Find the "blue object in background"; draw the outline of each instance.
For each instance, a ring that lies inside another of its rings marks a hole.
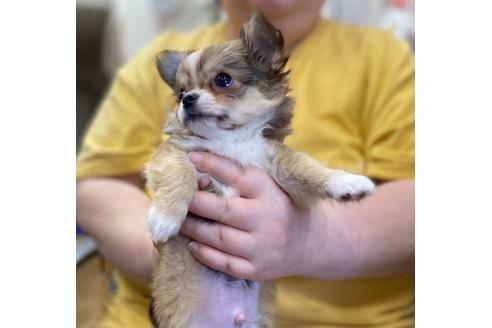
[[[77,236],[81,235],[85,235],[85,232],[80,228],[78,224],[76,226],[76,234]]]

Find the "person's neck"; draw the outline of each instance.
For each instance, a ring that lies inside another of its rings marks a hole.
[[[303,15],[303,16],[286,17],[273,20],[270,21],[276,28],[280,29],[283,35],[285,48],[288,52],[292,49],[312,31],[320,19],[320,15],[312,16]],[[229,17],[226,23],[226,39],[229,40],[236,39],[239,35],[242,25],[248,21],[250,17],[249,13],[244,14],[240,14],[234,17]]]

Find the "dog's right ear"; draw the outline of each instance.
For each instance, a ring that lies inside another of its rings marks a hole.
[[[251,60],[255,67],[265,72],[270,71],[275,74],[281,73],[287,61],[288,57],[284,52],[284,41],[281,31],[277,29],[259,12],[255,12],[249,21],[241,28],[240,35],[240,39],[247,50]]]
[[[183,60],[189,52],[176,51],[170,50],[164,50],[157,55],[157,66],[159,73],[162,78],[171,88],[175,89],[176,79],[176,74],[179,66]]]

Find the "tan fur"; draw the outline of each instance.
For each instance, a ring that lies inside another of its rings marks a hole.
[[[190,240],[180,235],[176,235],[159,247],[160,258],[158,266],[154,269],[153,280],[151,287],[153,301],[153,314],[160,328],[180,328],[185,327],[201,296],[202,278],[205,268],[192,258],[185,246]],[[179,218],[181,222],[185,219],[191,199],[197,188],[197,180],[195,170],[186,153],[168,141],[161,144],[156,151],[152,161],[147,164],[145,170],[148,186],[154,194],[153,201],[153,207],[168,217]],[[172,114],[166,128],[172,128],[173,121]]]
[[[262,324],[262,328],[272,328],[276,326],[273,319],[273,308],[275,303],[276,295],[276,290],[274,282],[270,281],[264,281],[261,285],[259,306],[260,310],[260,320]]]
[[[153,312],[156,320],[159,324],[158,328],[181,328],[185,327],[198,303],[203,297],[203,278],[205,268],[198,263],[190,254],[186,249],[186,245],[190,240],[180,235],[178,235],[168,240],[164,245],[160,246],[160,260],[158,265],[155,270],[152,284]]]
[[[332,176],[346,173],[342,171],[331,169],[306,154],[294,150],[283,144],[275,143],[275,153],[270,173],[279,186],[290,195],[295,204],[300,207],[308,207],[320,199],[330,198],[334,198],[341,201],[348,200],[353,200],[363,196],[353,195],[347,193],[340,198],[332,192],[329,187],[329,182]]]
[[[153,206],[157,211],[169,218],[180,220],[180,225],[184,220],[192,197],[197,188],[197,180],[194,167],[189,160],[186,153],[172,144],[167,142],[161,144],[156,151],[154,158],[145,166],[145,175],[147,180],[147,184],[153,194]]]

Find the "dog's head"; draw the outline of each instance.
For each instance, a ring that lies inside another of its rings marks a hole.
[[[265,137],[281,140],[290,132],[289,126],[292,115],[293,101],[287,96],[288,90],[287,72],[284,71],[288,56],[284,53],[282,33],[273,27],[261,14],[254,14],[250,21],[244,25],[238,39],[196,51],[184,52],[165,50],[158,55],[158,69],[162,78],[176,93],[178,104],[176,115],[179,122],[197,135],[212,139],[239,129],[260,130]]]

